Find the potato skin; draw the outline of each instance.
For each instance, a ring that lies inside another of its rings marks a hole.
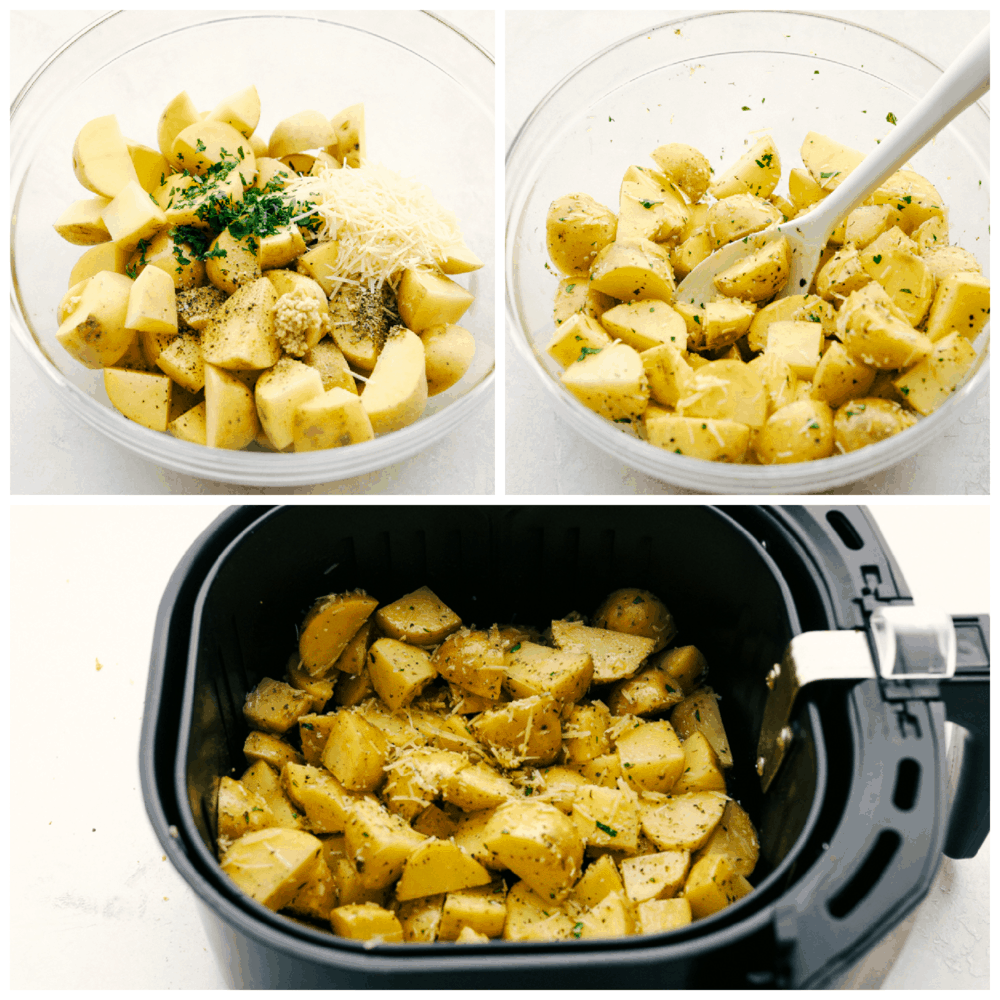
[[[606,598],[594,613],[593,626],[653,639],[655,643],[652,651],[656,652],[664,648],[677,632],[672,615],[663,602],[651,592],[635,588],[624,588],[615,591]]]
[[[816,400],[799,400],[783,407],[772,415],[756,436],[754,445],[757,456],[762,464],[780,464],[814,460],[829,457],[834,451],[833,411],[826,403]]]
[[[585,193],[572,193],[557,199],[551,203],[546,222],[547,245],[550,258],[560,272],[568,275],[587,274],[598,252],[615,240],[617,229],[617,218],[613,212]]]
[[[846,401],[837,411],[834,417],[834,429],[835,447],[838,452],[850,452],[888,438],[911,426],[916,422],[914,416],[906,411],[896,402],[879,398],[863,398]]]

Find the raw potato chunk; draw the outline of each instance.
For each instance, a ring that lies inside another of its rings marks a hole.
[[[344,446],[373,440],[375,435],[369,416],[356,392],[352,392],[338,386],[330,388],[298,405],[293,414],[292,435],[294,451],[301,452]]]
[[[290,762],[284,765],[281,775],[282,786],[287,796],[308,818],[310,828],[317,833],[339,834],[344,832],[353,807],[358,800],[358,795],[349,791],[327,771],[317,767]]]
[[[222,251],[222,255],[210,256],[205,263],[207,280],[214,286],[231,295],[241,286],[257,280],[261,278],[264,264],[262,244],[252,234],[239,239],[233,235],[230,229],[226,228],[213,241],[209,249],[210,254],[217,251]]]
[[[407,860],[420,845],[426,842],[427,838],[413,830],[400,818],[391,814],[375,800],[365,797],[358,801],[350,815],[345,833],[346,854],[356,863],[363,884],[370,889],[384,889],[398,879]]]
[[[928,357],[906,372],[893,383],[912,408],[922,415],[928,415],[938,408],[958,386],[975,361],[976,353],[971,343],[958,330],[934,343]]]
[[[717,202],[710,207],[707,214],[707,221],[713,250],[731,242],[743,239],[749,235],[764,230],[770,226],[781,221],[781,212],[767,200],[749,194],[734,194]]]
[[[648,900],[665,899],[673,896],[683,887],[691,861],[690,852],[685,850],[661,852],[623,860],[621,865],[622,877],[626,894],[635,903],[641,903]]]
[[[102,218],[112,240],[123,248],[132,249],[141,241],[150,239],[167,224],[167,218],[165,214],[143,189],[139,186],[138,181],[134,180],[127,183],[102,212]]]
[[[330,914],[331,928],[335,934],[348,939],[370,941],[380,941],[384,943],[400,943],[404,940],[402,927],[396,914],[372,902],[366,902],[335,907]]]
[[[303,831],[277,828],[270,828],[245,834],[227,850],[221,861],[221,867],[247,895],[274,911],[281,909],[290,902],[321,856],[322,844],[319,839]]]
[[[592,290],[585,274],[562,279],[559,284],[554,301],[553,316],[554,322],[558,326],[577,313],[599,320],[604,312],[615,305],[615,300],[601,293]]]
[[[686,395],[677,401],[678,414],[716,420],[728,420],[755,428],[762,428],[767,418],[768,398],[762,382],[754,370],[739,360],[721,360],[708,363],[696,370],[688,384]]]
[[[649,443],[675,453],[711,461],[732,462],[742,462],[746,453],[750,436],[750,429],[748,425],[729,420],[707,419],[676,415],[672,411],[650,404],[643,417],[643,429],[645,438]]]
[[[641,819],[643,832],[662,850],[681,851],[693,851],[703,846],[721,819],[728,797],[722,792],[707,791],[686,794],[668,798],[663,804],[644,807]]]
[[[174,283],[165,271],[155,268],[145,268],[133,283],[129,293],[129,302],[125,325],[130,329],[159,334],[176,334],[178,329]]]
[[[718,758],[722,768],[727,769],[733,766],[733,757],[718,708],[718,699],[714,692],[706,687],[695,692],[674,708],[671,714],[670,721],[677,734],[683,739],[687,739],[693,732],[699,731],[704,734]]]
[[[404,864],[402,874],[396,887],[396,898],[401,901],[432,895],[441,892],[449,892],[489,884],[492,879],[490,873],[453,843],[446,840],[428,839],[415,849]]]
[[[907,321],[896,318],[878,306],[865,304],[851,311],[843,340],[844,348],[852,358],[868,366],[880,369],[904,369],[920,362],[931,353],[933,345],[927,336],[912,328]]]
[[[504,656],[501,649],[489,633],[462,629],[444,640],[435,652],[432,661],[434,668],[448,681],[471,693],[495,701],[499,699],[504,675]]]
[[[361,403],[368,415],[374,434],[383,434],[408,426],[421,416],[426,406],[428,395],[425,352],[422,340],[409,329],[397,327],[390,331],[361,396]]]
[[[942,280],[934,296],[926,326],[927,338],[933,342],[940,341],[955,329],[972,342],[988,321],[990,309],[990,286],[988,278],[978,273],[962,272],[948,275]]]
[[[107,366],[104,370],[104,385],[109,399],[117,410],[129,419],[154,430],[166,431],[168,425],[172,384],[170,378],[164,374],[142,372]]]
[[[684,697],[680,685],[661,668],[655,667],[648,667],[633,677],[619,682],[614,686],[608,698],[608,705],[614,715],[630,714],[640,716],[657,714],[679,703]]]
[[[54,223],[54,227],[60,236],[72,244],[86,246],[100,244],[111,239],[101,214],[109,203],[110,199],[98,196],[93,198],[81,199],[71,204]]]
[[[693,693],[701,683],[709,668],[702,653],[694,646],[689,645],[665,651],[652,662],[652,666],[663,671],[676,681],[685,697]]]
[[[374,688],[380,697],[394,712],[408,705],[437,675],[436,669],[432,666],[430,657],[424,650],[393,639],[384,638],[376,640],[368,652],[368,669]]]
[[[729,800],[720,821],[706,843],[695,855],[695,861],[711,855],[726,855],[729,859],[735,872],[747,878],[755,868],[759,855],[759,841],[751,820],[745,810],[735,801]]]
[[[832,407],[837,408],[850,399],[864,396],[871,387],[877,374],[876,370],[857,361],[848,354],[843,345],[832,341],[816,369],[813,381],[812,396],[827,403]]]
[[[454,324],[442,324],[427,328],[419,335],[424,347],[426,380],[428,396],[435,396],[445,391],[458,382],[468,370],[475,353],[475,339],[469,331]]]
[[[810,322],[782,320],[770,323],[767,332],[767,343],[765,354],[777,357],[788,365],[794,375],[801,379],[812,380],[821,359],[821,352],[823,341],[823,333],[821,324]]]
[[[574,928],[573,936],[581,938],[610,938],[627,936],[635,933],[635,921],[630,902],[623,893],[614,892],[609,894],[598,904],[581,916]]]
[[[443,905],[445,897],[443,893],[401,903],[396,909],[396,915],[401,924],[404,942],[431,943],[437,940]]]
[[[617,680],[631,676],[638,671],[643,662],[656,646],[656,640],[643,636],[636,636],[601,628],[594,628],[568,621],[552,621],[553,641],[561,650],[572,646],[582,646],[592,657],[594,664],[594,681],[598,683]]]
[[[654,640],[653,652],[663,649],[676,633],[677,629],[672,616],[661,600],[649,591],[632,588],[627,588],[614,591],[604,600],[593,614],[594,627],[608,629],[626,634],[643,636]]]
[[[566,720],[567,734],[564,739],[564,755],[567,763],[585,762],[608,753],[612,747],[608,731],[611,721],[610,713],[603,704],[585,704],[573,707]]]
[[[203,401],[168,423],[168,430],[171,434],[179,439],[203,446],[207,446],[206,403]]]
[[[771,241],[742,260],[716,276],[713,282],[721,294],[757,302],[770,298],[784,287],[790,273],[791,257],[788,239],[782,236]]]
[[[89,121],[79,132],[73,148],[73,167],[76,177],[84,187],[98,195],[113,199],[131,182],[138,184],[138,177],[114,114]]]
[[[205,361],[222,368],[234,370],[258,370],[270,368],[278,362],[282,353],[274,332],[273,312],[278,297],[271,282],[263,277],[237,288],[235,293],[212,313],[202,335],[202,350]]]
[[[300,362],[285,356],[272,368],[263,372],[256,382],[254,393],[258,417],[265,432],[277,451],[281,451],[293,443],[293,429],[295,413],[301,404],[323,394],[321,377],[317,371]]]
[[[851,171],[864,159],[864,155],[858,151],[840,144],[816,132],[809,132],[806,136],[800,150],[801,157],[813,179],[824,191],[828,192],[836,188]]]
[[[664,900],[651,900],[639,903],[636,909],[642,934],[660,933],[677,929],[692,922],[691,904],[684,897]]]
[[[375,615],[375,621],[385,635],[418,646],[434,646],[462,626],[461,619],[426,586],[404,596],[396,601],[379,609]]]
[[[263,730],[270,733],[283,734],[296,723],[300,716],[307,714],[312,708],[312,700],[309,695],[292,687],[286,683],[265,677],[247,696],[243,709],[244,719],[251,728]]]
[[[587,867],[587,869],[572,891],[571,899],[582,906],[592,908],[612,892],[624,892],[623,882],[611,854],[603,854]]]
[[[716,180],[710,184],[709,190],[714,197],[721,199],[734,194],[748,193],[761,198],[768,198],[776,187],[781,175],[781,166],[777,148],[769,135],[759,140]]]
[[[518,643],[504,655],[506,674],[504,685],[516,699],[546,694],[551,695],[564,704],[573,704],[583,697],[593,677],[593,662],[590,654],[584,651],[557,650],[526,641]]]
[[[485,845],[498,860],[527,883],[528,887],[545,900],[557,902],[565,898],[581,874],[584,843],[573,823],[557,809],[544,803],[522,802],[505,806],[497,810],[489,822],[484,838]]]
[[[671,790],[671,794],[678,795],[698,791],[715,791],[726,792],[725,778],[717,756],[703,733],[695,730],[683,743],[684,769]]]
[[[246,789],[242,783],[227,776],[221,776],[218,797],[218,834],[220,840],[233,841],[246,834],[264,828],[276,826],[275,817],[264,799],[259,795]]]
[[[878,442],[894,435],[916,423],[916,416],[904,410],[896,401],[879,398],[863,397],[846,401],[834,414],[834,426],[835,444],[839,452],[846,453]]]
[[[359,715],[347,710],[340,710],[336,715],[323,751],[322,764],[350,791],[372,791],[382,783],[385,777],[384,770],[390,756],[390,746],[384,734],[377,728]]]
[[[403,273],[397,293],[399,315],[404,325],[410,330],[418,334],[436,325],[457,323],[472,303],[473,297],[471,293],[445,275],[426,270],[405,269]]]
[[[106,270],[101,270],[92,276],[84,288],[76,306],[60,325],[55,336],[65,349],[86,367],[95,369],[114,364],[126,353],[136,334],[125,326],[129,299],[133,282],[128,277]]]
[[[642,360],[635,349],[623,343],[615,343],[575,362],[562,373],[561,380],[575,397],[588,408],[609,420],[622,423],[638,422],[649,398],[649,386]]]
[[[272,131],[268,148],[268,156],[276,159],[307,150],[319,149],[338,144],[337,135],[330,121],[318,111],[307,110],[300,112],[282,120]]]
[[[601,316],[600,323],[610,334],[640,352],[665,344],[672,344],[682,349],[687,345],[687,332],[683,317],[666,303],[653,300],[645,300],[640,302],[622,303],[607,310]]]
[[[693,370],[679,348],[671,344],[663,344],[640,353],[650,390],[650,398],[657,403],[667,406],[675,406],[680,398],[687,394],[689,385],[693,377]]]
[[[511,887],[506,900],[507,915],[503,928],[503,939],[514,941],[550,941],[567,939],[579,933],[574,926],[574,922],[560,906],[554,904],[547,894],[537,892],[524,880]]]
[[[511,702],[498,708],[481,713],[472,720],[471,729],[476,738],[488,746],[496,757],[507,767],[513,767],[525,762],[537,766],[553,763],[562,745],[560,718],[560,705],[552,696],[540,695]]]
[[[465,928],[489,938],[497,938],[503,933],[507,911],[504,882],[497,881],[487,885],[450,892],[446,895],[442,909],[439,933],[440,940],[457,940]]]
[[[561,272],[570,275],[586,274],[591,268],[598,253],[615,240],[617,229],[617,219],[613,212],[587,195],[576,193],[559,198],[550,205],[546,222],[547,247],[550,259]]]
[[[612,242],[597,254],[591,269],[591,288],[617,299],[628,301],[635,299],[653,299],[670,303],[674,296],[675,285],[668,251],[657,244],[644,239],[631,239]]]
[[[256,87],[252,85],[222,99],[207,115],[205,121],[222,121],[235,129],[248,140],[258,125],[261,111],[261,103]]]
[[[564,368],[610,346],[612,342],[611,338],[601,325],[594,318],[576,312],[557,328],[545,349]]]
[[[809,399],[802,399],[789,404],[774,413],[757,435],[754,442],[755,452],[761,464],[782,464],[826,458],[834,453],[833,412],[825,402]]]
[[[664,242],[676,239],[685,227],[689,219],[689,212],[683,194],[664,178],[657,179],[642,168],[633,166],[628,169],[620,189],[620,203],[616,239],[633,239],[638,238]]]
[[[680,740],[669,722],[663,721],[643,723],[625,730],[616,740],[617,752],[622,765],[623,776],[633,789],[668,793],[685,768],[685,755]]]
[[[246,760],[252,764],[259,761],[265,762],[278,771],[282,769],[287,762],[302,764],[304,759],[296,750],[279,737],[270,733],[259,731],[253,731],[246,737],[243,750]]]
[[[336,662],[351,640],[378,605],[378,601],[361,590],[356,590],[339,594],[333,594],[319,599],[308,612],[303,623],[299,640],[299,651],[304,667],[312,677],[320,676]]]
[[[221,121],[201,120],[179,131],[173,142],[169,159],[191,173],[200,175],[204,174],[214,165],[226,159],[238,163],[235,172],[244,187],[250,186],[256,177],[256,161],[249,144],[239,132],[230,125]]]
[[[874,240],[860,255],[862,265],[867,273],[882,286],[910,324],[916,326],[921,323],[931,303],[935,288],[935,279],[929,267],[918,254],[918,246],[896,229],[891,229]]]
[[[692,203],[698,203],[708,189],[711,177],[711,167],[706,157],[695,148],[681,143],[670,143],[656,148],[650,155],[666,178],[678,186]]]
[[[109,241],[92,247],[84,253],[74,265],[70,273],[68,285],[72,287],[88,279],[102,271],[108,271],[124,276],[130,253],[128,249]]]
[[[684,898],[690,903],[693,919],[700,919],[716,913],[750,893],[753,888],[745,877],[736,872],[729,858],[724,855],[713,855],[702,858],[694,864],[684,889]]]
[[[632,853],[638,848],[639,818],[633,798],[625,791],[594,785],[584,785],[577,789],[573,802],[571,818],[588,847],[607,848]]]

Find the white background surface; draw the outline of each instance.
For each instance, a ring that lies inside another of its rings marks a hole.
[[[155,612],[170,574],[194,538],[223,508],[188,503],[162,507],[129,503],[111,507],[76,505],[14,506],[11,515],[11,676],[10,703],[11,987],[16,988],[219,988],[223,986],[195,909],[194,895],[164,857],[145,816],[136,761]],[[988,984],[989,841],[975,859],[961,862],[945,860],[931,893],[904,931],[893,936],[857,985],[878,985],[898,948],[903,950],[884,985],[896,988],[986,988]],[[988,609],[989,514],[985,504],[957,508],[879,506],[873,509],[918,602],[966,614]]]
[[[627,467],[591,444],[555,412],[541,383],[506,338],[506,494],[612,495],[617,494],[688,494]],[[506,14],[506,121],[508,143],[535,106],[568,72],[600,50],[648,26],[688,15],[692,11],[589,11],[527,12],[511,11]],[[989,407],[987,391],[960,422],[955,423],[926,451],[874,477],[829,492],[841,494],[984,494],[989,492]],[[820,11],[878,30],[911,46],[943,67],[948,64],[989,20],[988,11],[921,11]]]
[[[65,408],[54,388],[37,372],[18,344],[11,343],[11,494],[91,495],[144,494],[260,495],[289,494],[494,494],[494,452],[495,406],[492,392],[461,426],[423,452],[380,471],[331,484],[294,488],[251,488],[211,482],[160,468],[111,442]],[[66,41],[105,11],[13,11],[10,15],[11,96],[15,96],[37,68]],[[494,52],[494,14],[490,11],[439,12],[490,52]]]

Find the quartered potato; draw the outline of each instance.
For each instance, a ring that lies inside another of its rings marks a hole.
[[[678,626],[664,601],[646,588],[622,587],[601,601],[589,626],[574,614],[552,622],[547,633],[525,624],[463,629],[459,617],[425,586],[381,607],[361,589],[322,597],[310,608],[283,673],[261,679],[244,703],[246,772],[220,777],[217,801],[217,842],[221,867],[239,887],[266,906],[347,939],[386,943],[554,941],[664,933],[716,912],[746,895],[760,849],[748,814],[727,794],[726,769],[734,764],[714,691],[702,686],[709,668],[695,646],[670,647]]]

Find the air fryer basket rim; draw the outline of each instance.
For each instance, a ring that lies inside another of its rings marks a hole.
[[[300,940],[308,940],[323,949],[372,955],[374,951],[286,919],[260,905],[238,890],[223,874],[214,855],[197,832],[184,789],[187,782],[185,749],[190,732],[190,713],[186,712],[182,720],[174,775],[176,795],[182,822],[178,825],[184,837],[188,853],[203,877],[240,912],[282,934],[291,934]],[[715,927],[721,928],[738,923],[749,913],[762,906],[796,860],[796,854],[810,839],[820,810],[822,794],[814,798],[806,824],[783,860],[756,888],[754,893],[723,911],[670,935],[668,943],[658,946],[668,951],[681,950],[687,941],[706,942]],[[248,525],[228,544],[204,579],[196,601],[189,648],[190,662],[195,662],[198,654],[200,619],[214,582],[227,560],[251,535],[268,527],[268,522],[299,510],[297,506],[272,508]],[[783,576],[771,557],[745,528],[723,511],[709,505],[693,505],[705,508],[719,523],[750,547],[780,591],[790,634],[797,634],[800,630],[794,602]],[[554,946],[541,943],[496,941],[491,946],[491,954],[503,953],[505,962],[516,954],[534,955]],[[642,936],[614,942],[586,942],[587,946],[601,951],[634,952],[650,947],[655,938]],[[819,752],[817,793],[825,787],[826,766],[819,717],[815,712],[812,721],[821,737],[816,740]],[[441,956],[439,943],[427,946],[405,945],[405,951],[416,959],[418,952],[427,952],[431,961]],[[189,707],[192,702],[195,672],[188,669],[185,679],[184,704]],[[504,509],[504,515],[516,517],[522,506]],[[652,517],[670,513],[659,510],[649,512]],[[555,945],[561,955],[566,953],[561,945]],[[207,902],[212,903],[212,895],[203,895]],[[497,520],[493,508],[490,520]]]

